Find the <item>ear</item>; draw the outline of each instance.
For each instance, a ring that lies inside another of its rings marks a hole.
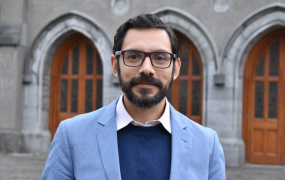
[[[175,67],[174,72],[173,76],[175,76],[173,78],[174,80],[178,77],[180,72],[181,62],[180,58],[177,58],[175,61],[175,65],[174,63]]]
[[[118,78],[118,67],[119,63],[118,65],[116,57],[113,53],[111,56],[111,57],[112,73],[113,71],[114,76]]]

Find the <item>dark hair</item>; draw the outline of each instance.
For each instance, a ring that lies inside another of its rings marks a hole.
[[[142,14],[135,17],[134,17],[130,19],[124,23],[118,28],[115,36],[114,37],[113,55],[116,51],[120,51],[126,34],[129,29],[134,28],[142,28],[140,29],[147,28],[157,28],[165,30],[167,32],[171,42],[171,46],[172,52],[173,53],[178,55],[178,41],[176,36],[172,29],[156,16],[153,14]]]

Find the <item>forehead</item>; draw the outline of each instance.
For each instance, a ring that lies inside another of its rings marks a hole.
[[[150,52],[151,51],[155,51],[162,50],[166,51],[171,52],[171,44],[170,39],[167,32],[165,30],[157,28],[142,29],[134,28],[133,28],[128,30],[125,36],[122,46],[122,50],[127,50],[132,49]]]

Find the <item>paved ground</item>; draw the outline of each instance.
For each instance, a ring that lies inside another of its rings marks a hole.
[[[0,180],[39,180],[41,176],[42,171],[44,167],[47,156],[45,155],[35,155],[35,156],[24,154],[12,154],[6,155],[0,154]]]
[[[0,154],[0,180],[39,180],[47,157],[46,155],[38,155],[16,154],[7,154],[9,155]],[[252,165],[245,165],[241,167],[228,167],[226,172],[227,176],[227,180],[285,180],[285,166],[274,166]]]
[[[241,167],[227,167],[226,172],[227,180],[285,180],[285,166],[280,166],[260,165],[254,165],[248,164]]]

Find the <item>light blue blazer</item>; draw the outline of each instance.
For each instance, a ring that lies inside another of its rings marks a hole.
[[[96,111],[78,116],[61,122],[58,128],[50,147],[49,155],[42,176],[42,180],[68,180],[72,179],[81,180],[121,180],[118,150],[116,124],[115,115],[117,100],[111,104]],[[208,128],[202,126],[190,120],[170,106],[172,137],[172,144],[171,169],[170,180],[225,180],[225,166],[223,150],[218,139],[216,132]]]

